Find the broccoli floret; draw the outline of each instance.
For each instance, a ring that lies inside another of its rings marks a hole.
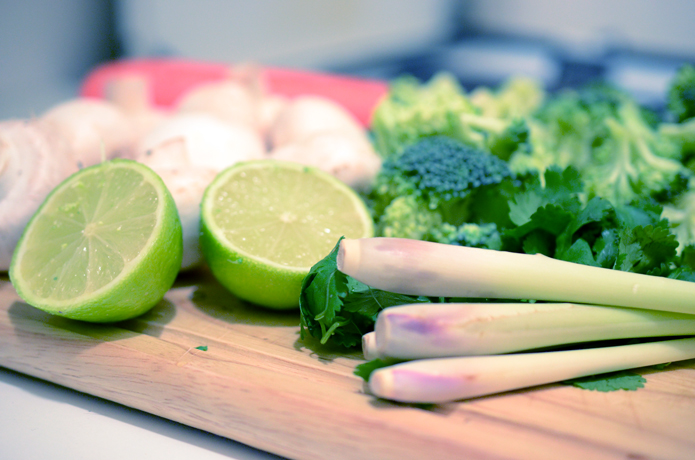
[[[682,122],[688,119],[695,117],[695,66],[690,64],[682,65],[676,73],[669,86],[667,97],[667,103],[669,111],[674,117],[677,122]]]
[[[543,142],[547,144],[546,149],[550,150],[555,157],[553,164],[562,168],[570,166],[581,170],[592,161],[592,149],[601,144],[608,135],[608,129],[605,125],[606,119],[615,117],[621,104],[628,97],[611,87],[605,85],[593,84],[578,90],[566,90],[550,100],[539,111],[536,116],[545,130]]]
[[[502,249],[502,242],[500,233],[497,225],[493,222],[481,224],[465,223],[457,227],[453,225],[446,223],[432,230],[430,240],[441,243],[498,250]]]
[[[508,160],[514,152],[521,151],[526,152],[528,148],[529,136],[529,128],[524,118],[506,119],[486,116],[473,113],[467,113],[460,116],[461,123],[458,127],[455,137],[465,143],[488,151],[504,160]]]
[[[422,83],[413,76],[403,76],[392,82],[388,94],[382,99],[374,110],[371,126],[377,150],[384,159],[399,153],[405,147],[412,144],[425,137],[439,135],[454,136],[459,129],[459,116],[464,113],[472,113],[476,111],[463,89],[452,75],[440,72],[426,83]]]
[[[382,236],[423,240],[428,239],[433,229],[442,226],[442,219],[441,215],[427,206],[421,196],[413,194],[412,195],[398,196],[384,206],[383,212],[378,216],[378,233]]]
[[[601,144],[592,150],[592,163],[583,169],[582,174],[589,193],[608,199],[615,205],[622,205],[643,197],[669,196],[671,188],[680,188],[689,173],[680,161],[681,150],[678,144],[665,137],[658,135],[643,119],[638,105],[631,101],[625,101],[621,105],[615,117],[608,117],[604,122],[609,134],[603,138]]]
[[[536,79],[519,76],[511,78],[502,84],[496,91],[490,88],[482,86],[475,89],[470,93],[470,98],[474,105],[480,109],[483,116],[505,119],[525,118],[533,114],[540,108],[546,97],[545,91]]]
[[[496,90],[485,87],[479,87],[471,93],[470,98],[477,110],[473,112],[460,115],[461,124],[457,133],[456,138],[466,143],[489,151],[504,160],[508,160],[515,152],[528,152],[530,139],[530,128],[527,119],[538,110],[545,98],[545,92],[536,80],[522,77],[513,77]]]
[[[695,245],[695,184],[691,184],[688,190],[680,195],[674,202],[663,206],[662,217],[668,220],[671,228],[679,243],[678,252],[682,251],[686,246]]]
[[[680,123],[663,122],[658,125],[658,135],[676,144],[680,147],[681,155],[681,161],[690,171],[695,172],[695,117]]]
[[[489,188],[511,179],[511,174],[505,162],[489,153],[444,136],[427,137],[404,149],[400,155],[385,159],[369,198],[377,222],[377,234],[383,236],[400,237],[457,244],[466,244],[489,247],[495,244],[496,224],[483,226],[478,231],[463,224],[490,224],[490,222],[479,222],[474,209],[482,208],[481,201],[487,199]]]
[[[489,151],[505,160],[515,151],[523,149],[528,139],[528,129],[524,120],[526,115],[534,111],[543,99],[545,92],[530,79],[513,79],[496,92],[478,89],[478,101],[481,107],[474,104],[452,75],[440,73],[424,84],[412,77],[402,77],[394,81],[387,96],[375,108],[371,125],[377,150],[384,158],[399,154],[402,149],[426,137],[442,135],[455,139],[472,146]]]
[[[595,84],[579,90],[568,90],[549,101],[538,113],[531,134],[529,153],[515,154],[510,160],[511,169],[517,173],[525,167],[528,171],[535,166],[541,174],[548,166],[572,167],[579,171],[586,188],[586,197],[597,196],[608,199],[615,205],[626,204],[638,198],[648,197],[658,199],[672,196],[681,189],[690,172],[681,163],[683,152],[682,144],[669,137],[661,135],[645,117],[643,110],[631,96],[608,85]]]

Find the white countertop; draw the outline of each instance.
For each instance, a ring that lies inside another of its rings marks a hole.
[[[180,460],[230,460],[276,460],[280,458],[236,442],[127,407],[5,369],[0,366],[0,458],[11,460]]]

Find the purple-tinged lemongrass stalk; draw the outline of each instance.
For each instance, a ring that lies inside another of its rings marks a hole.
[[[575,378],[695,358],[695,337],[638,344],[562,351],[499,355],[444,358],[409,361],[375,370],[369,378],[369,389],[375,396],[395,401],[411,403],[442,403],[553,383]]]
[[[695,314],[695,283],[691,282],[589,266],[550,258],[539,254],[533,255],[458,246],[416,240],[392,238],[342,239],[336,265],[340,271],[372,287],[401,294],[469,298],[508,299],[528,299],[559,302],[572,302],[659,310]]]
[[[389,358],[404,360],[459,356],[500,354],[576,343],[631,338],[695,335],[695,315],[617,307],[609,307],[562,303],[442,303],[438,304],[414,304],[386,308],[378,316],[374,332],[363,340],[363,351],[366,359]]]

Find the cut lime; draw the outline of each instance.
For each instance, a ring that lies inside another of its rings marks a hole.
[[[297,307],[302,280],[313,265],[328,254],[342,235],[353,239],[373,236],[373,223],[364,202],[352,189],[332,176],[317,169],[295,163],[272,160],[258,160],[236,164],[220,173],[206,190],[201,206],[201,248],[213,275],[229,290],[239,298],[268,308],[287,309]]]
[[[93,322],[110,322],[135,317],[145,312],[161,300],[176,278],[182,257],[182,229],[174,201],[161,179],[148,167],[130,160],[113,160],[78,171],[54,189],[29,222],[15,250],[10,269],[10,278],[20,297],[33,306],[56,315]]]

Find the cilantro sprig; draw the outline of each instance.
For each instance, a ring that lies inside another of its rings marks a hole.
[[[307,334],[320,340],[320,344],[330,343],[347,348],[351,348],[361,344],[362,336],[373,329],[378,313],[386,307],[410,303],[431,302],[429,298],[421,296],[417,297],[394,293],[372,288],[339,271],[336,260],[341,238],[332,251],[323,259],[313,266],[303,282],[299,302],[301,318],[300,327],[300,338],[305,338]]]

